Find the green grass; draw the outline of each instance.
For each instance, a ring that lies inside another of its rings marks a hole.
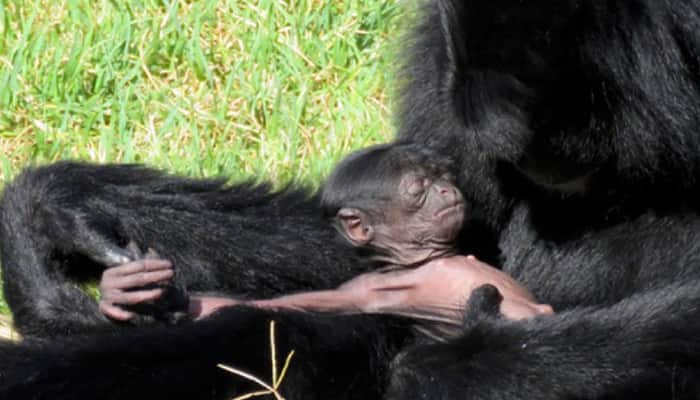
[[[399,1],[351,0],[230,0],[174,1],[160,0],[0,0],[0,186],[12,179],[23,166],[65,159],[144,163],[191,176],[227,176],[235,180],[254,177],[280,183],[296,180],[316,184],[343,155],[355,148],[390,138],[393,132],[389,117],[388,88],[393,87],[396,42]]]

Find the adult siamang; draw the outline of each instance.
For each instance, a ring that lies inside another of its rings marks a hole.
[[[177,272],[176,283],[194,291],[214,291],[261,298],[301,290],[330,288],[372,267],[351,249],[333,240],[334,229],[317,215],[316,198],[294,190],[275,194],[263,188],[175,178],[137,167],[61,164],[25,171],[5,192],[2,204],[2,259],[7,300],[23,335],[43,338],[0,344],[0,395],[9,398],[221,398],[255,389],[243,379],[216,371],[215,363],[225,362],[263,377],[268,376],[267,331],[270,318],[278,322],[278,354],[297,351],[281,389],[287,399],[329,398],[526,399],[697,398],[700,355],[700,193],[697,188],[700,159],[700,0],[588,0],[529,1],[429,0],[416,24],[406,62],[398,116],[398,140],[410,140],[454,159],[452,169],[474,219],[462,232],[480,240],[473,252],[501,268],[556,310],[556,314],[514,322],[486,314],[466,320],[461,336],[438,342],[413,336],[409,321],[382,316],[313,314],[234,307],[199,321],[170,326],[127,327],[109,322],[73,282],[128,259],[121,249],[132,241],[174,262]]]

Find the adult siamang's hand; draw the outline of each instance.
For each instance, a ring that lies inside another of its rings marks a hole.
[[[137,304],[158,299],[163,294],[164,288],[152,286],[156,284],[168,283],[174,275],[172,263],[167,260],[160,259],[156,253],[150,249],[145,255],[141,255],[136,246],[132,243],[128,247],[132,260],[123,264],[105,270],[99,284],[100,297],[99,308],[103,314],[115,320],[124,321],[130,320],[136,315],[132,312],[125,310],[120,306]]]

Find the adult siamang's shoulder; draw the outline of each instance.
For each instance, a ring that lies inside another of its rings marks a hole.
[[[663,183],[667,186],[695,187],[700,166],[700,113],[700,2],[696,0],[660,1],[655,0],[531,2],[428,0],[417,11],[407,42],[400,82],[398,119],[400,137],[426,143],[452,153],[480,152],[486,156],[515,164],[532,158],[539,164],[520,167],[551,170],[551,165],[579,176],[602,170],[614,178],[616,186]]]

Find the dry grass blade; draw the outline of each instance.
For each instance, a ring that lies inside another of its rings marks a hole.
[[[0,338],[12,340],[19,340],[19,334],[13,329],[13,325],[10,317],[0,316]]]
[[[279,388],[284,379],[294,353],[293,349],[286,357],[282,370],[278,373],[276,356],[275,325],[275,321],[270,321],[270,345],[272,372],[271,371],[272,380],[272,384],[268,384],[261,379],[251,374],[236,368],[222,364],[216,366],[233,374],[255,383],[262,387],[264,390],[257,391],[238,396],[231,400],[244,400],[260,396],[269,395],[273,395],[276,400],[285,400],[279,392]]]

